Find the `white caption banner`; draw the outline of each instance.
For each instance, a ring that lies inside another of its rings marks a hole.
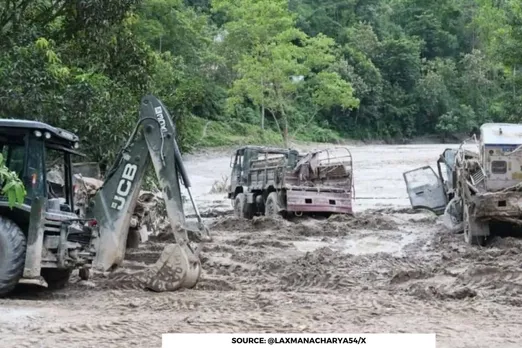
[[[358,346],[368,348],[436,348],[436,334],[363,334],[356,333],[352,334],[162,334],[162,348],[179,348],[202,347],[223,348],[258,345],[268,347],[314,347],[312,346],[345,347]]]

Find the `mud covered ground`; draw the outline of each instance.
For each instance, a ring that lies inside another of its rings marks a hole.
[[[400,332],[437,333],[438,347],[521,347],[522,340],[522,239],[495,237],[485,248],[465,246],[462,235],[448,234],[433,214],[409,210],[402,177],[403,171],[434,162],[444,146],[426,145],[361,147],[353,148],[357,199],[355,217],[335,216],[321,220],[306,218],[288,221],[261,217],[250,221],[238,220],[225,213],[231,207],[222,194],[208,195],[212,181],[228,171],[229,156],[204,154],[188,158],[188,170],[194,182],[196,198],[206,215],[222,215],[208,220],[214,239],[202,251],[203,271],[201,280],[195,289],[171,293],[149,293],[128,283],[119,283],[98,276],[91,282],[81,282],[75,277],[67,289],[54,292],[43,291],[20,294],[13,298],[0,300],[0,335],[2,347],[161,347],[161,333],[174,332],[359,332]],[[152,240],[129,253],[125,265],[130,266],[138,262],[153,262],[163,247],[162,243]]]

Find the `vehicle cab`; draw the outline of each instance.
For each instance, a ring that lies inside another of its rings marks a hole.
[[[243,146],[245,147],[238,148],[231,157],[230,164],[232,171],[230,181],[231,183],[228,189],[228,198],[234,199],[237,193],[243,192],[244,188],[250,184],[249,179],[249,170],[252,162],[266,159],[272,156],[284,156],[286,159],[287,166],[293,168],[301,157],[296,149],[280,149],[258,146]]]
[[[494,123],[489,123],[481,126],[480,131],[481,136],[480,141],[480,145],[481,163],[485,172],[486,191],[498,191],[516,185],[522,181],[522,125],[518,124]]]
[[[24,204],[20,208],[29,212],[33,198],[38,197],[45,198],[47,202],[47,210],[53,210],[65,212],[74,212],[72,177],[72,155],[84,156],[76,151],[79,145],[79,139],[75,134],[40,122],[24,120],[0,119],[0,146],[7,168],[17,174],[24,184],[27,193]],[[7,197],[0,195],[0,209],[7,207]]]

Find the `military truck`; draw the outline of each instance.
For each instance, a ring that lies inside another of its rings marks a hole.
[[[296,149],[288,149],[253,146],[246,146],[237,149],[231,158],[231,183],[228,189],[228,198],[232,200],[235,216],[250,219],[257,215],[285,215],[292,214],[300,216],[304,213],[311,214],[329,215],[335,213],[352,214],[353,173],[352,166],[352,157],[350,152],[347,148],[331,149],[301,154]]]
[[[474,142],[479,146],[476,152],[465,149],[463,144],[457,149],[446,149],[437,162],[439,177],[429,165],[404,173],[404,178],[411,204],[414,208],[428,209],[439,215],[444,215],[444,224],[454,232],[463,232],[465,241],[470,244],[484,245],[490,235],[490,222],[499,221],[522,226],[522,124],[488,123],[480,126],[480,140]]]

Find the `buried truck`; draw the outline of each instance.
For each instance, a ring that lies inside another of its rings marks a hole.
[[[446,149],[437,161],[438,176],[430,166],[421,167],[404,173],[404,178],[412,207],[431,210],[438,215],[444,215],[444,223],[447,228],[455,232],[463,232],[464,240],[469,244],[484,245],[491,233],[492,221],[505,222],[516,225],[522,225],[522,124],[487,123],[480,126],[480,138],[477,152],[464,149],[464,143],[457,149]]]
[[[247,146],[237,149],[231,158],[231,183],[228,189],[228,198],[232,200],[235,216],[250,219],[254,216],[261,215],[271,216],[280,214],[286,216],[290,214],[314,214],[329,215],[333,213],[352,214],[353,177],[352,158],[350,151],[346,148],[332,149],[308,153],[303,155],[294,149],[285,149],[254,146]],[[341,155],[334,155],[333,150],[341,151]]]
[[[80,278],[88,280],[91,267],[110,272],[122,263],[124,258],[131,217],[136,205],[142,181],[148,164],[152,163],[162,191],[168,216],[174,233],[175,243],[166,246],[156,264],[136,274],[135,278],[147,288],[154,291],[170,291],[182,288],[191,288],[197,283],[202,268],[199,258],[200,242],[210,241],[209,231],[203,224],[194,201],[192,203],[198,217],[197,229],[187,229],[183,208],[180,189],[181,178],[191,198],[189,178],[184,168],[175,138],[175,129],[169,113],[161,102],[153,96],[147,96],[141,99],[140,117],[132,134],[119,153],[102,186],[84,208],[75,202],[72,156],[83,156],[77,150],[80,141],[75,134],[40,122],[8,119],[0,119],[0,143],[8,169],[15,172],[23,181],[27,194],[23,203],[10,209],[6,197],[0,197],[0,297],[9,294],[18,283],[29,283],[51,288],[61,288],[67,283],[73,270],[78,269]],[[51,172],[56,165],[62,172],[63,184]]]

